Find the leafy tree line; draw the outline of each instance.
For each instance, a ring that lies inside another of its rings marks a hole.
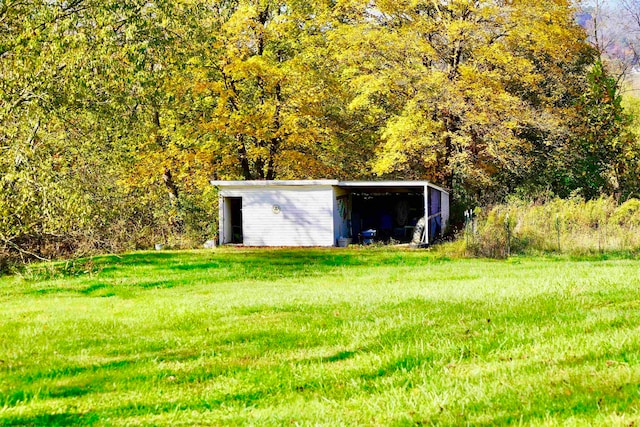
[[[638,190],[637,147],[616,86],[575,20],[572,3],[562,0],[521,1],[421,0],[323,0],[319,1],[225,0],[216,1],[0,0],[0,256],[46,257],[66,253],[143,247],[159,241],[199,242],[215,233],[215,195],[208,179],[377,178],[428,179],[452,189],[455,198],[464,204],[498,200],[514,191],[526,194],[550,190],[559,195],[579,193],[589,198],[605,193],[627,198]]]

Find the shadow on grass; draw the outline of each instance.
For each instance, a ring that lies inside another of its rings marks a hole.
[[[355,356],[360,352],[358,351],[341,351],[327,357],[321,358],[320,359],[321,362],[328,362],[328,363],[347,360],[354,357]]]
[[[0,404],[11,406],[27,402],[35,398],[41,399],[79,397],[102,391],[107,384],[106,382],[94,381],[95,378],[78,380],[83,375],[92,375],[96,374],[97,378],[104,378],[106,374],[116,372],[120,369],[126,369],[140,363],[137,357],[127,359],[85,366],[66,366],[62,368],[45,370],[38,370],[25,374],[20,374],[20,381],[24,387],[17,387],[5,393],[0,393]],[[56,385],[57,380],[74,381],[75,384]]]
[[[42,295],[64,293],[68,293],[70,292],[90,296],[109,297],[117,294],[112,290],[113,286],[109,284],[97,282],[83,287],[81,286],[53,286],[34,289],[30,292],[31,294]]]
[[[15,427],[19,426],[30,427],[36,427],[49,426],[53,427],[58,426],[88,426],[93,425],[99,421],[99,416],[94,413],[62,413],[58,414],[40,414],[29,417],[8,418],[4,419],[0,418],[0,426],[5,427]]]
[[[269,249],[265,248],[255,249],[244,248],[236,250],[227,249],[216,251],[154,252],[139,252],[127,254],[120,256],[105,256],[93,258],[92,261],[96,269],[103,273],[124,270],[128,267],[152,267],[156,269],[187,271],[213,269],[225,269],[241,266],[257,266],[285,268],[289,267],[296,270],[303,268],[316,268],[345,266],[420,265],[431,262],[446,262],[447,258],[437,258],[427,253],[417,251],[371,250],[367,249],[355,250],[320,249],[316,248],[294,249]]]
[[[40,294],[67,293],[98,297],[106,297],[129,294],[137,289],[150,289],[169,288],[205,282],[211,284],[224,282],[262,280],[325,275],[341,267],[351,267],[372,268],[384,266],[414,267],[437,263],[447,262],[448,259],[435,257],[426,252],[412,251],[367,249],[353,250],[321,249],[226,249],[214,251],[138,252],[120,256],[110,255],[74,261],[75,265],[52,275],[48,269],[45,276],[32,275],[30,281],[36,285],[20,289],[21,293]],[[65,278],[72,279],[62,285],[47,280]]]

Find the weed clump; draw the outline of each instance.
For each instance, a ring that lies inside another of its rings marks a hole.
[[[598,199],[586,201],[580,198],[561,199],[557,198],[543,202],[512,199],[505,203],[485,209],[477,209],[465,228],[465,238],[467,253],[476,256],[502,258],[514,253],[524,253],[553,252],[575,254],[583,254],[626,251],[635,253],[640,247],[640,200],[632,199],[620,204],[610,197],[602,197]]]

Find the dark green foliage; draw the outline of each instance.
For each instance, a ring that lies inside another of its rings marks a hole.
[[[633,145],[626,128],[630,122],[622,107],[622,99],[617,82],[613,77],[609,76],[602,63],[598,60],[587,75],[587,86],[585,92],[578,101],[577,110],[579,117],[572,143],[558,153],[561,157],[558,161],[558,170],[561,179],[552,183],[559,195],[566,195],[577,190],[584,198],[591,199],[604,194],[620,196],[632,193],[637,189],[624,187],[624,179],[628,169],[625,155]]]

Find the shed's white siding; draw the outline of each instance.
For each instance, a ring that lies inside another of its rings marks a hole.
[[[234,188],[227,188],[221,189],[221,197],[242,197],[243,244],[247,246],[334,246],[334,195],[332,186],[281,186]]]

